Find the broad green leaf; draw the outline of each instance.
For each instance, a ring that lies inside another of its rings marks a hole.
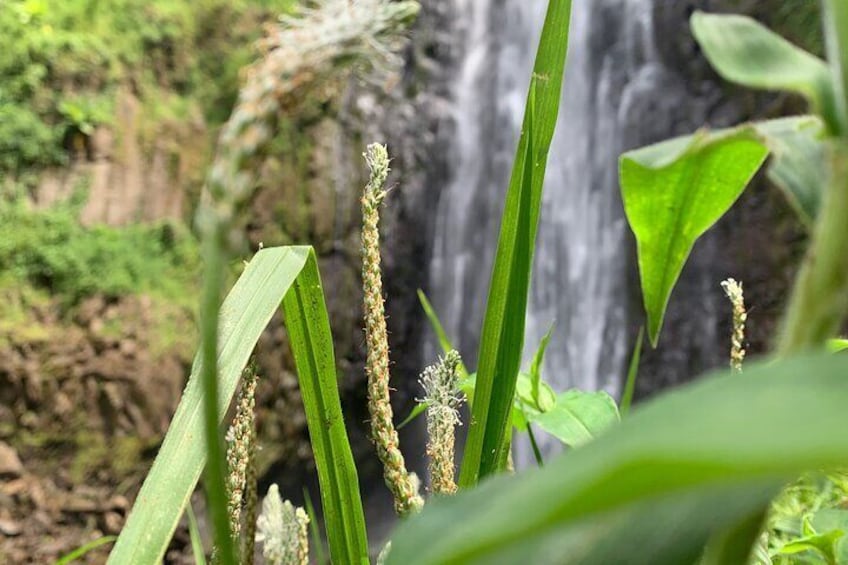
[[[660,565],[696,562],[712,535],[762,510],[785,483],[805,470],[838,467],[848,463],[848,435],[836,432],[848,428],[848,360],[834,355],[815,355],[747,367],[744,380],[726,371],[680,388],[634,409],[626,420],[581,449],[573,450],[521,475],[495,477],[473,490],[427,504],[422,513],[402,523],[392,538],[392,550],[386,563],[407,565],[532,563],[569,565],[574,564],[623,563],[630,565]]]
[[[478,375],[471,422],[460,469],[459,485],[464,488],[476,485],[479,479],[498,472],[506,459],[504,455],[511,436],[510,421],[517,378],[522,355],[529,282],[542,194],[542,188],[548,152],[557,119],[567,50],[572,0],[550,0],[529,88],[523,125],[505,201],[501,227],[491,280],[478,357]]]
[[[308,246],[262,249],[249,263],[221,306],[219,330],[219,420],[223,421],[243,370],[262,332],[288,292],[294,285],[294,294],[303,304],[303,310],[291,309],[287,312],[310,432],[313,436],[313,445],[321,444],[323,452],[316,451],[316,465],[319,470],[327,529],[331,547],[345,562],[359,563],[368,557],[360,505],[340,506],[350,500],[359,500],[358,487],[342,422],[334,371],[327,361],[333,356],[314,252]],[[162,557],[206,462],[202,408],[201,361],[198,355],[182,398],[156,459],[140,490],[134,506],[110,556],[109,563],[143,565],[161,562]],[[340,529],[336,516],[357,513],[361,513]],[[301,367],[305,359],[316,365],[308,370]],[[329,451],[336,459],[322,457]],[[339,485],[348,492],[339,494]],[[315,392],[316,386],[322,388],[320,395]],[[303,383],[314,377],[317,381]]]
[[[552,409],[556,403],[557,398],[556,394],[549,384],[543,380],[534,381],[534,377],[530,374],[520,371],[516,384],[515,402],[517,407],[524,412],[546,412]]]
[[[640,360],[644,335],[644,325],[639,330],[639,331],[633,351],[628,369],[628,373],[619,408],[622,417],[629,413],[633,398]]]
[[[335,562],[369,565],[369,558],[365,524],[356,468],[348,441],[338,388],[332,336],[316,259],[310,247],[310,257],[283,300],[286,327],[290,340],[298,376],[299,386],[307,419],[310,438],[317,469],[331,560]]]
[[[813,106],[815,110],[825,116],[828,123],[836,123],[829,120],[836,115],[834,89],[830,69],[824,61],[793,45],[751,18],[745,16],[712,14],[696,11],[690,21],[692,31],[703,52],[715,70],[725,79],[750,88],[796,92],[805,97]]]
[[[811,229],[818,212],[827,183],[826,172],[825,145],[821,138],[823,127],[821,121],[811,115],[794,118],[787,118],[754,124],[771,154],[767,176],[781,190],[804,224]]]
[[[621,187],[626,215],[637,242],[638,258],[644,304],[647,314],[648,332],[652,345],[656,345],[670,295],[696,240],[731,207],[766,158],[767,152],[752,127],[743,127],[711,134],[703,131],[689,137],[675,139],[624,154],[621,159],[620,170]]]
[[[603,391],[595,392],[586,392],[578,390],[569,390],[557,396],[554,406],[546,412],[530,414],[529,421],[536,424],[545,431],[556,437],[564,444],[573,447],[577,447],[587,443],[602,434],[619,421],[619,413],[615,402],[609,394]]]

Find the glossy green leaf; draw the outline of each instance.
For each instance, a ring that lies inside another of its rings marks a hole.
[[[321,482],[326,524],[332,550],[348,563],[360,563],[367,559],[366,537],[360,507],[350,500],[359,500],[358,484],[341,416],[334,368],[329,361],[334,357],[314,254],[309,246],[262,249],[249,263],[221,306],[219,332],[219,420],[223,421],[243,370],[261,334],[285,297],[287,301],[297,300],[303,307],[286,309],[292,345],[298,365],[301,388]],[[206,462],[206,449],[203,440],[202,391],[200,379],[202,364],[198,355],[182,398],[162,445],[109,559],[109,563],[146,565],[160,562]],[[338,516],[353,515],[349,521],[340,526]],[[286,296],[291,288],[294,298]]]
[[[523,125],[506,197],[482,330],[478,362],[478,375],[472,408],[472,418],[460,468],[459,485],[464,488],[473,486],[482,478],[499,471],[506,459],[504,455],[511,436],[510,421],[517,378],[522,355],[529,284],[547,156],[557,119],[567,50],[572,0],[550,0],[540,40],[528,95]]]
[[[626,215],[637,242],[639,267],[649,335],[652,345],[656,345],[670,295],[696,240],[730,208],[765,160],[767,152],[753,128],[744,127],[715,133],[699,132],[693,136],[675,139],[624,154],[621,159],[620,172],[621,187]]]
[[[606,431],[620,420],[618,408],[613,398],[607,393],[603,391],[593,392],[586,392],[578,390],[569,390],[557,396],[553,407],[545,412],[534,413],[529,416],[529,421],[536,424],[545,431],[557,438],[564,444],[573,447],[578,447],[596,438]]]
[[[770,181],[780,189],[801,220],[810,229],[818,213],[827,182],[826,174],[825,145],[821,138],[823,127],[821,121],[811,115],[801,117],[780,119],[754,124],[771,154],[767,175]]]
[[[824,115],[829,124],[836,114],[834,91],[830,69],[824,61],[793,45],[752,18],[739,15],[710,14],[696,11],[690,21],[692,31],[703,52],[715,70],[725,79],[750,88],[796,92],[808,99],[816,111]]]
[[[332,336],[317,264],[314,254],[310,247],[310,257],[283,300],[286,327],[289,337],[297,371],[300,391],[307,419],[310,438],[317,469],[331,560],[335,562],[368,565],[369,558],[365,524],[356,468],[348,441],[339,396]]]
[[[483,564],[529,563],[570,565],[575,564],[626,563],[632,565],[695,563],[708,540],[716,533],[762,510],[785,483],[804,470],[837,467],[848,464],[848,435],[836,432],[848,428],[848,359],[830,355],[817,355],[746,367],[745,379],[729,373],[712,375],[637,407],[626,420],[589,444],[518,476],[493,478],[476,489],[427,504],[422,513],[401,524],[392,539],[388,565]]]

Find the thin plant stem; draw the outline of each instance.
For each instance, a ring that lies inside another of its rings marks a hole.
[[[231,535],[227,510],[226,478],[226,464],[224,456],[223,438],[220,432],[218,414],[219,395],[218,386],[218,361],[217,340],[219,313],[225,263],[225,258],[223,230],[214,228],[208,235],[204,242],[204,251],[205,263],[201,313],[202,359],[203,406],[207,455],[205,489],[216,542],[216,555],[218,562],[224,565],[236,565],[235,548]]]
[[[825,0],[825,26],[829,58],[833,71],[839,127],[830,129],[840,134],[828,143],[828,181],[820,212],[813,232],[812,241],[798,275],[788,308],[781,337],[777,349],[779,355],[787,355],[824,346],[826,340],[837,334],[848,310],[848,254],[845,249],[848,238],[848,138],[848,36],[848,4],[843,0]]]
[[[535,435],[532,429],[532,425],[528,421],[527,426],[527,430],[534,456],[539,467],[543,467],[544,465],[543,457],[536,440]]]

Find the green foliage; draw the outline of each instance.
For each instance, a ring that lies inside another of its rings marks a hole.
[[[644,327],[640,327],[631,357],[619,407],[622,417],[629,412],[635,390],[635,384],[637,378],[644,337]]]
[[[0,12],[0,35],[5,41],[0,57],[0,176],[19,176],[28,169],[61,164],[67,159],[62,144],[67,133],[75,130],[89,136],[96,126],[113,120],[115,88],[131,84],[144,101],[173,100],[178,106],[189,100],[195,101],[214,124],[226,119],[238,90],[238,70],[251,61],[255,54],[252,43],[260,34],[260,23],[293,8],[296,0],[152,0],[78,0],[4,0]]]
[[[565,445],[576,447],[583,445],[598,437],[618,422],[620,418],[617,405],[610,395],[604,391],[588,392],[573,389],[557,395],[553,404],[545,411],[526,410],[526,416],[529,422],[537,424],[542,429],[558,439]]]
[[[22,204],[0,202],[0,262],[4,267],[6,275],[58,295],[70,306],[91,295],[100,294],[111,297],[143,292],[155,294],[185,304],[191,299],[190,290],[198,285],[199,256],[196,241],[185,227],[168,223],[156,225],[134,225],[122,228],[104,226],[84,227],[79,224],[76,206],[64,205],[41,211],[32,211]]]
[[[656,345],[670,295],[696,240],[726,212],[739,196],[766,158],[767,152],[750,129],[743,128],[710,135],[704,132],[688,137],[669,141],[625,154],[621,161],[621,187],[626,215],[637,241],[641,282],[648,319],[648,332],[652,345]]]
[[[115,541],[116,537],[114,536],[103,536],[92,541],[84,545],[65,555],[56,561],[53,565],[67,565],[79,560],[88,553],[102,546],[106,545]]]
[[[298,374],[301,394],[307,418],[311,442],[318,472],[324,516],[329,542],[331,558],[334,562],[369,565],[368,546],[362,504],[359,494],[357,472],[347,439],[338,390],[332,337],[317,265],[314,254],[310,248],[310,256],[283,302],[287,328]]]
[[[620,181],[626,216],[637,241],[640,274],[650,341],[656,346],[665,312],[672,290],[697,239],[725,214],[740,195],[771,152],[769,175],[783,189],[803,220],[811,224],[816,216],[826,184],[825,173],[816,167],[823,164],[824,143],[817,139],[822,123],[815,117],[801,116],[743,125],[712,132],[705,130],[625,153],[620,160]]]
[[[258,339],[285,296],[285,311],[298,371],[310,432],[316,448],[316,458],[331,554],[342,563],[363,563],[367,556],[366,538],[356,475],[341,413],[327,316],[313,251],[307,247],[268,248],[258,253],[245,269],[221,307],[218,352],[220,402],[217,407],[218,422],[223,420],[241,374]],[[200,376],[203,371],[203,363],[199,354],[182,399],[158,455],[144,483],[128,520],[110,556],[110,563],[152,564],[161,560],[173,532],[206,463],[207,446],[201,439],[205,434],[202,406],[204,391]]]
[[[744,378],[729,373],[711,376],[638,408],[622,424],[584,448],[574,450],[536,470],[513,477],[499,477],[458,496],[428,504],[421,513],[401,525],[394,536],[388,562],[418,565],[441,563],[596,563],[663,564],[695,562],[713,532],[757,512],[779,490],[782,483],[804,469],[835,466],[848,463],[848,436],[834,432],[848,426],[848,381],[844,378],[848,365],[837,356],[822,355],[746,368]]]
[[[482,478],[497,472],[504,467],[510,439],[508,431],[523,345],[527,297],[548,151],[557,119],[568,42],[571,0],[552,0],[549,5],[538,49],[526,106],[523,129],[518,146],[506,198],[481,337],[477,383],[472,408],[472,417],[460,471],[459,485],[466,488],[473,486]]]
[[[695,12],[691,19],[692,32],[710,62],[717,72],[727,80],[752,88],[795,92],[807,98],[815,110],[823,115],[829,127],[834,125],[836,113],[834,90],[830,70],[824,61],[798,48],[752,19],[744,16],[710,14]]]

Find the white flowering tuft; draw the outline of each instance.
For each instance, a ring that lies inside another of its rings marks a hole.
[[[262,511],[257,521],[257,530],[256,541],[263,544],[263,555],[268,565],[308,565],[308,530],[309,518],[305,511],[301,508],[293,506],[288,500],[282,501],[277,484],[272,484],[262,504]]]
[[[459,354],[452,350],[445,355],[439,362],[426,368],[419,379],[425,393],[424,402],[427,406],[427,430],[429,438],[427,446],[427,453],[429,461],[430,489],[433,494],[454,494],[457,489],[454,478],[454,461],[455,427],[460,424],[458,409],[463,399],[458,387],[458,368],[461,361]]]

